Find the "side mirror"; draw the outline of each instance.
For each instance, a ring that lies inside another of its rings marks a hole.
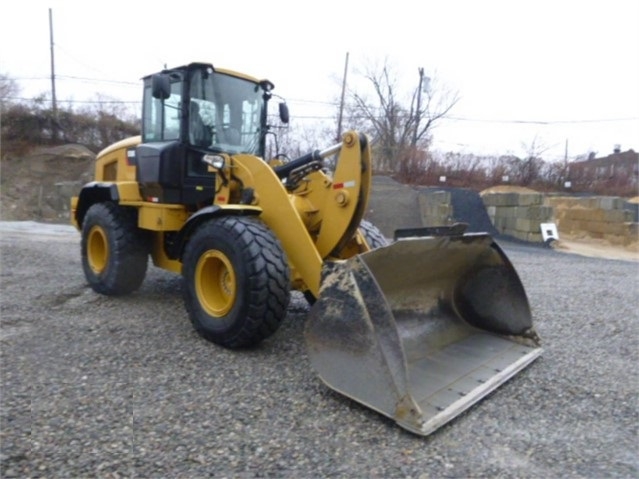
[[[170,81],[168,75],[159,73],[152,76],[152,96],[157,99],[164,100],[169,98],[171,93]]]
[[[279,116],[282,123],[287,124],[289,123],[289,112],[287,104],[283,102],[282,102],[280,103],[279,104]]]

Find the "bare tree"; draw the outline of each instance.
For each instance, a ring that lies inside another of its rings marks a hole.
[[[529,145],[522,142],[522,146],[526,152],[525,159],[520,161],[518,174],[521,185],[528,186],[540,178],[541,172],[544,165],[544,162],[542,158],[543,153],[547,151],[548,147],[535,136]]]
[[[7,74],[0,73],[0,108],[3,112],[6,110],[8,101],[18,96],[20,92],[20,88],[16,81],[8,76]]]
[[[403,98],[402,92],[397,83],[396,76],[386,59],[380,67],[368,67],[362,75],[367,85],[372,88],[372,101],[364,92],[349,88],[349,103],[346,109],[348,121],[357,128],[371,131],[375,141],[376,151],[374,168],[379,172],[394,173],[403,176],[413,175],[415,167],[422,162],[418,160],[425,157],[419,151],[428,151],[431,139],[431,133],[437,122],[448,114],[459,99],[458,94],[437,88],[433,79],[424,76],[423,68],[418,69],[419,77],[418,85],[407,98]]]

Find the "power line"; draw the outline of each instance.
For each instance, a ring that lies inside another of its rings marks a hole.
[[[63,103],[72,104],[76,103],[89,104],[134,104],[141,105],[141,101],[110,100],[59,100],[58,98],[57,103]],[[12,97],[7,97],[3,100],[14,101],[33,101],[52,102],[51,99],[44,98],[40,99],[36,98]]]
[[[87,82],[102,83],[108,83],[128,85],[139,87],[141,83],[137,82],[125,81],[118,80],[98,79],[85,77],[81,77],[68,75],[57,75],[57,79],[66,79],[83,81]]]
[[[442,119],[450,120],[483,123],[495,123],[518,124],[532,124],[543,125],[566,124],[600,123],[611,122],[638,121],[639,117],[614,118],[598,119],[570,120],[519,120],[513,119],[509,120],[503,119],[483,119],[449,116]]]
[[[92,83],[107,83],[127,85],[139,87],[141,83],[136,82],[117,80],[102,79],[69,75],[60,75],[56,75],[56,80],[62,79],[65,80],[75,80]],[[33,81],[31,80],[40,81],[49,80],[49,77],[16,77],[15,80],[24,81]]]
[[[632,117],[609,119],[563,120],[550,121],[528,120],[483,119],[460,117],[445,117],[441,120],[448,120],[472,122],[483,123],[520,124],[554,125],[557,124],[575,124],[598,123],[614,122],[639,121],[639,117]],[[90,104],[135,104],[140,105],[142,101],[106,100],[57,100],[60,102],[71,104],[75,103]],[[295,115],[294,120],[335,120],[335,115]],[[15,101],[30,101],[34,100],[33,98],[15,97],[8,97],[4,100]],[[356,117],[358,119],[366,119],[367,117],[361,115]],[[51,102],[50,98],[41,100]]]

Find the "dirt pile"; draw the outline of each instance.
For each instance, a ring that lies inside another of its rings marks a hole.
[[[4,155],[0,161],[0,220],[34,220],[48,222],[68,222],[68,213],[69,209],[68,198],[79,191],[82,185],[93,178],[95,154],[82,145],[71,144],[54,147],[44,147],[35,149],[23,155],[16,156]]]

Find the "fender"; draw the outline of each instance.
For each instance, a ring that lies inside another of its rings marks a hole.
[[[83,186],[79,196],[71,198],[71,215],[72,223],[77,229],[81,229],[84,218],[89,208],[94,204],[102,202],[111,201],[117,203],[125,202],[134,204],[143,201],[140,196],[137,182],[109,182],[93,181]]]
[[[191,216],[188,219],[184,225],[171,241],[171,243],[166,245],[166,253],[169,258],[181,261],[185,246],[188,240],[197,227],[209,219],[229,215],[235,215],[240,216],[244,215],[257,216],[261,214],[262,210],[260,207],[247,205],[210,205],[199,210]]]

